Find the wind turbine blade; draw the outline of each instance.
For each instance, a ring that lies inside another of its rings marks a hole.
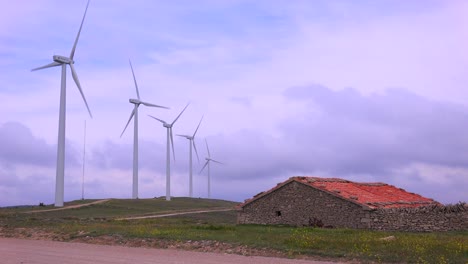
[[[205,137],[206,148],[207,147],[208,156],[210,159],[210,153],[209,149],[206,138]]]
[[[209,161],[208,159],[200,171],[199,174],[203,171],[208,164],[209,162]]]
[[[184,137],[188,139],[190,136],[186,135],[178,134],[175,135],[177,136]]]
[[[167,124],[165,121],[155,117],[151,115],[147,115],[150,117],[154,119],[159,121],[164,124]]]
[[[142,104],[149,107],[156,107],[160,108],[169,109],[168,107],[162,106],[157,105],[145,102],[140,101],[141,103]]]
[[[210,160],[216,163],[223,164],[224,166],[224,163],[211,159]]]
[[[31,71],[34,71],[43,69],[57,66],[61,65],[61,63],[55,62],[55,61],[51,63],[43,66],[32,69]]]
[[[138,100],[140,100],[139,90],[138,87],[136,79],[132,65],[131,61],[129,58],[129,63],[131,68],[133,77],[136,90]]]
[[[83,92],[77,75],[76,72],[74,65],[74,63],[71,63],[69,64],[71,69],[72,75],[73,78],[83,99],[88,111],[91,118],[92,118],[92,115],[87,102],[86,100]]]
[[[194,138],[199,128],[204,116],[201,117],[203,118],[201,118],[197,127],[192,137]]]
[[[196,146],[195,141],[194,137],[193,139],[192,137],[192,142],[197,158],[199,164],[199,157]]]
[[[172,126],[179,118],[189,105],[188,103],[176,118],[171,124]]]
[[[70,58],[72,60],[73,60],[76,48],[78,41],[82,28],[85,18],[89,4],[90,1],[88,0],[85,11],[80,27],[76,38],[73,47],[71,51]]]
[[[121,138],[122,136],[129,124],[133,117],[135,113],[135,108],[134,108],[131,113],[130,117],[125,127],[120,136]]]
[[[173,136],[172,127],[168,128],[170,129],[170,139],[172,148],[173,158],[175,162],[175,154],[174,145]]]

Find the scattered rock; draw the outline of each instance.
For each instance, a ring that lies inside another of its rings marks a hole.
[[[396,237],[394,236],[390,236],[382,238],[381,238],[378,240],[385,241],[391,241],[396,240]]]

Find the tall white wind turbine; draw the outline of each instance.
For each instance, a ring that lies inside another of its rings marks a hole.
[[[165,128],[166,126],[167,132],[167,149],[166,154],[167,152],[166,161],[166,200],[169,201],[171,200],[170,191],[170,144],[172,147],[172,151],[174,160],[175,160],[175,156],[173,139],[173,135],[172,128],[175,123],[186,109],[187,108],[189,104],[187,104],[184,108],[174,120],[172,123],[168,123],[163,120],[150,115],[149,116],[157,120],[162,123]]]
[[[139,90],[133,68],[130,59],[129,61],[131,69],[138,99],[129,99],[130,103],[134,104],[134,108],[131,113],[130,117],[125,127],[120,136],[121,138],[133,117],[134,117],[134,134],[133,155],[133,174],[132,197],[134,199],[138,199],[138,107],[142,104],[149,107],[156,107],[168,109],[167,107],[161,106],[146,102],[140,100]]]
[[[56,177],[55,207],[62,207],[64,202],[64,185],[65,141],[66,107],[66,66],[69,65],[70,67],[73,79],[76,84],[85,104],[91,118],[92,118],[92,115],[82,90],[74,65],[74,57],[76,48],[90,1],[88,0],[81,24],[69,57],[57,55],[53,55],[53,63],[48,64],[31,70],[34,71],[52,67],[61,66],[61,84],[60,97],[59,122],[57,152]]]
[[[195,136],[198,130],[203,119],[203,116],[202,116],[196,129],[193,135],[176,135],[179,136],[184,137],[189,140],[189,197],[193,197],[193,181],[192,172],[193,168],[192,163],[192,145],[195,150],[196,155],[199,162],[199,158],[195,143]]]
[[[214,163],[224,164],[211,158],[209,148],[206,139],[205,140],[205,141],[207,149],[208,157],[205,158],[206,161],[203,167],[202,168],[199,173],[201,173],[207,166],[208,174],[208,198],[211,198],[211,190],[210,173],[210,162],[216,162]]]

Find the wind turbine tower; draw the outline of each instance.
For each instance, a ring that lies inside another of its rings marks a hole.
[[[132,196],[133,199],[138,199],[138,107],[142,104],[149,107],[155,107],[168,109],[167,107],[161,106],[146,102],[140,100],[140,98],[138,86],[132,65],[130,59],[129,61],[131,69],[138,99],[129,99],[130,103],[134,104],[134,108],[126,125],[120,136],[121,138],[133,117],[134,117],[134,131],[133,154],[133,175]]]
[[[188,103],[185,107],[174,120],[172,123],[168,123],[163,120],[150,115],[149,116],[158,121],[162,123],[163,125],[167,130],[167,147],[166,154],[167,152],[166,159],[166,200],[169,201],[171,200],[170,191],[170,148],[172,145],[172,151],[174,160],[175,160],[175,156],[173,139],[173,135],[172,128],[175,123],[186,109],[187,108],[189,104]]]
[[[211,157],[208,145],[206,139],[205,140],[205,141],[207,149],[208,157],[205,158],[206,161],[204,165],[200,171],[200,173],[205,169],[203,168],[207,167],[208,175],[208,198],[211,198],[211,190],[210,173],[210,162],[216,162],[214,163],[224,164],[222,163],[211,158]]]
[[[73,79],[81,95],[91,118],[93,118],[83,92],[74,66],[74,57],[76,48],[89,5],[89,0],[88,0],[81,24],[69,57],[58,55],[53,55],[53,63],[48,64],[31,70],[34,71],[52,67],[61,66],[61,83],[60,98],[59,121],[57,153],[56,178],[55,207],[62,207],[64,202],[64,185],[65,151],[65,139],[66,117],[66,66],[69,65],[70,67]]]
[[[198,130],[203,119],[203,116],[202,116],[196,129],[193,135],[178,135],[176,136],[184,137],[189,140],[189,197],[193,198],[193,179],[192,174],[193,169],[192,162],[192,145],[197,157],[197,159],[199,163],[199,158],[195,143],[195,136]]]
[[[85,164],[86,158],[85,160],[86,154],[86,121],[85,119],[84,126],[84,132],[83,149],[83,156],[82,173],[82,200],[84,200],[84,184],[85,168]]]

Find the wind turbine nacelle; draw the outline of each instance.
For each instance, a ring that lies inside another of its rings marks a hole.
[[[54,55],[53,58],[54,61],[59,63],[66,64],[74,63],[75,62],[70,59],[70,58],[58,55]]]
[[[139,104],[142,102],[140,100],[136,99],[129,99],[129,102],[135,104]]]
[[[172,126],[172,125],[167,123],[163,123],[163,126],[167,128],[171,128]]]

